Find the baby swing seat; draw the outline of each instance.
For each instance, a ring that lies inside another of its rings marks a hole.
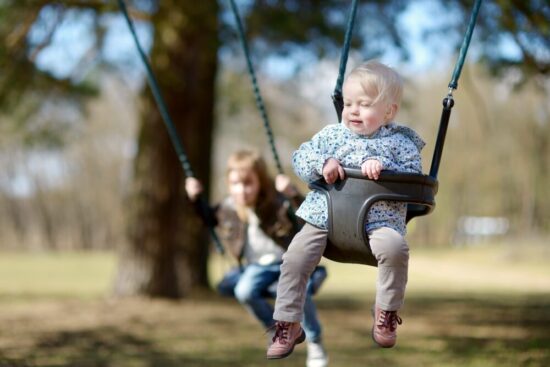
[[[326,258],[339,262],[353,263],[377,266],[377,262],[371,251],[365,227],[367,213],[372,204],[381,200],[399,201],[408,203],[406,220],[428,214],[435,208],[435,196],[437,192],[438,184],[437,180],[427,175],[411,173],[399,173],[391,171],[383,171],[378,180],[371,180],[364,176],[360,169],[344,168],[346,178],[333,184],[328,184],[322,179],[309,185],[311,189],[318,190],[326,195],[329,213],[328,220],[329,241],[324,254]]]

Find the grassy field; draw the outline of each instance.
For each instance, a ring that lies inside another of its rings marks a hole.
[[[258,324],[234,301],[210,295],[175,302],[145,299],[114,299],[108,296],[116,259],[109,253],[34,254],[0,253],[0,366],[125,366],[148,367],[263,366],[292,367],[305,365],[305,346],[299,346],[287,360],[267,362],[264,358],[266,338]],[[389,350],[376,348],[370,338],[371,319],[370,308],[373,300],[375,268],[327,262],[330,274],[317,300],[332,366],[477,366],[482,367],[550,366],[550,249],[540,246],[493,246],[431,251],[412,251],[407,303],[400,313],[404,321],[400,328],[398,346]],[[228,264],[218,260],[212,265],[212,278],[216,280]]]

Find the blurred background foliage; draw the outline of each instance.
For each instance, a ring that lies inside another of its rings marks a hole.
[[[132,164],[140,149],[137,139],[145,109],[155,108],[142,100],[146,86],[142,67],[115,2],[76,0],[0,0],[0,184],[0,249],[114,249],[127,241],[127,203],[131,182],[136,179]],[[470,241],[461,237],[460,219],[467,216],[505,218],[509,224],[505,239],[520,244],[527,238],[547,240],[550,232],[550,85],[548,76],[550,61],[550,6],[547,1],[484,0],[467,63],[455,95],[457,103],[452,116],[439,176],[440,184],[435,214],[417,220],[409,226],[411,246],[446,246]],[[350,3],[341,1],[239,0],[259,77],[285,170],[291,174],[290,157],[294,149],[323,126],[337,121],[329,97],[336,80],[337,66]],[[431,1],[364,1],[360,4],[349,67],[375,56],[400,68],[406,79],[405,99],[398,119],[416,129],[429,142],[424,153],[424,170],[428,170],[443,98],[473,1],[469,0]],[[212,104],[215,114],[212,156],[192,163],[199,165],[212,159],[212,200],[220,199],[224,192],[223,169],[228,152],[241,147],[258,148],[271,160],[235,30],[233,19],[226,2],[220,2],[217,14],[219,37],[216,95]],[[140,36],[147,50],[152,50],[156,39],[168,46],[175,35],[163,24],[191,22],[177,2],[138,0],[128,2]],[[167,94],[188,70],[169,70],[161,84]],[[160,49],[152,68],[163,70],[169,63]],[[173,6],[173,11],[157,16],[162,7]],[[201,45],[180,52],[201,52]]]

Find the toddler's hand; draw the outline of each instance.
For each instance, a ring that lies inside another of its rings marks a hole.
[[[369,159],[364,162],[361,166],[361,171],[364,176],[368,176],[369,179],[372,179],[377,180],[383,168],[382,164],[377,160],[375,159]]]
[[[199,180],[193,177],[187,177],[185,181],[185,189],[188,196],[191,201],[195,201],[198,197],[203,191],[203,189],[202,185]]]
[[[323,167],[322,173],[323,177],[328,184],[331,184],[335,182],[339,179],[343,180],[345,177],[345,173],[343,168],[340,164],[339,161],[334,158],[328,158]]]
[[[278,191],[284,195],[289,198],[291,198],[297,195],[298,193],[295,187],[293,186],[289,177],[283,174],[278,174],[275,179],[275,187],[277,191]]]

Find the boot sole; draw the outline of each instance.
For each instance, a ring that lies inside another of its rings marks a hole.
[[[267,358],[268,360],[277,359],[282,359],[287,357],[293,352],[294,348],[297,344],[300,344],[305,341],[306,338],[304,330],[302,328],[301,333],[301,335],[295,340],[294,344],[288,352],[284,354],[278,355],[273,355],[269,356],[268,354]]]

